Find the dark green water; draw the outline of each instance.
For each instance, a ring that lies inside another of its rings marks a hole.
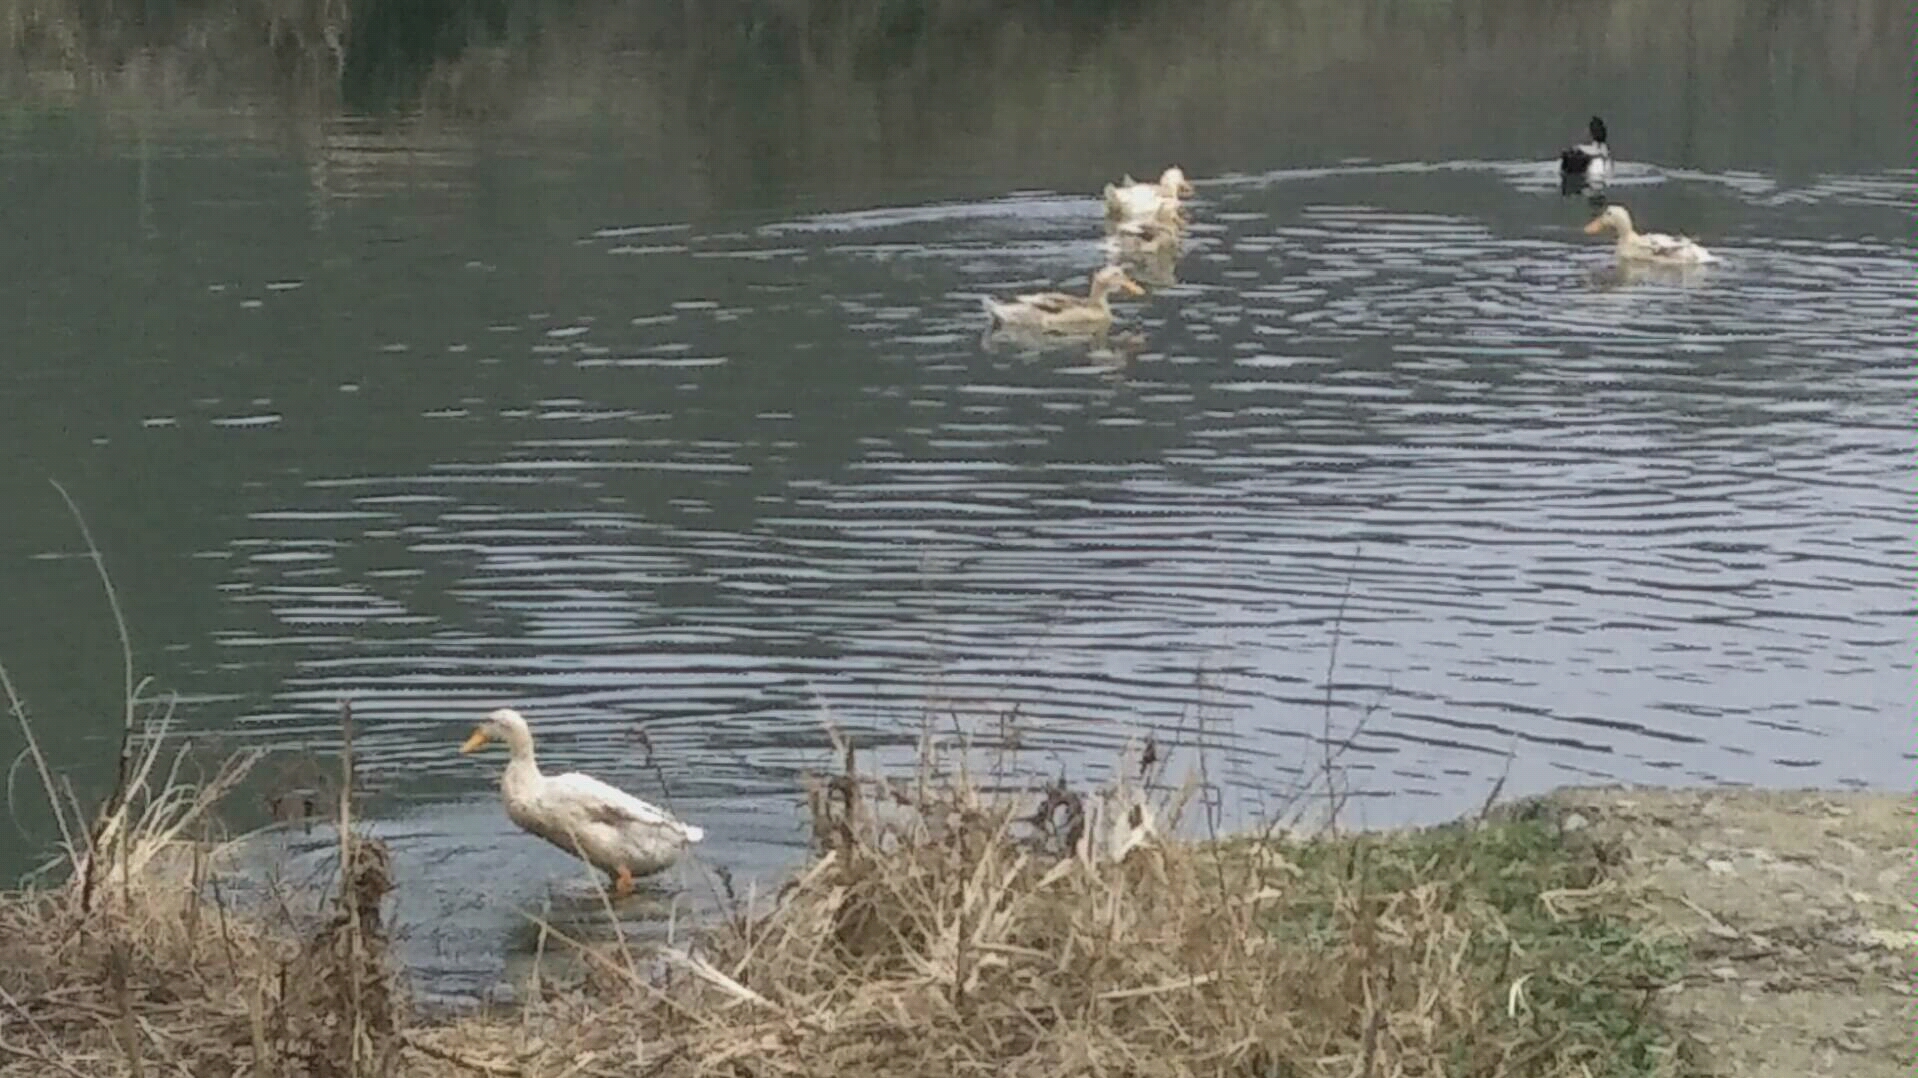
[[[0,651],[56,760],[87,791],[110,776],[120,685],[113,631],[50,476],[85,507],[127,605],[142,671],[182,696],[178,720],[203,746],[332,747],[336,701],[355,700],[371,804],[402,858],[402,910],[424,979],[451,992],[486,984],[523,939],[516,913],[573,876],[564,858],[510,829],[491,789],[498,767],[453,752],[476,715],[511,702],[536,719],[549,765],[586,768],[705,824],[708,863],[766,879],[794,856],[799,774],[826,764],[823,711],[887,755],[922,728],[1018,729],[1029,769],[1096,775],[1146,731],[1208,765],[1229,813],[1249,812],[1320,757],[1328,645],[1341,625],[1333,714],[1367,821],[1434,819],[1476,804],[1509,764],[1508,794],[1586,780],[1890,785],[1910,781],[1912,216],[1909,20],[1904,5],[1595,2],[1044,4],[976,1],[838,7],[761,3],[703,17],[663,5],[350,5],[351,20],[198,4],[30,23],[12,37],[0,147],[7,342],[0,484]],[[1177,281],[1126,307],[1116,349],[1033,354],[982,345],[978,296],[1050,283],[1075,288],[1101,263],[1099,185],[1177,162],[1201,182]],[[1648,227],[1691,232],[1725,259],[1696,281],[1618,280],[1551,160],[1600,111],[1623,165],[1611,193]],[[0,865],[22,869],[49,837],[24,788]]]

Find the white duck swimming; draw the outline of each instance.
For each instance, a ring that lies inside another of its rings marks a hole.
[[[1560,170],[1563,177],[1581,180],[1594,184],[1601,184],[1609,177],[1612,165],[1611,156],[1607,141],[1607,130],[1603,120],[1595,114],[1588,123],[1589,141],[1563,150],[1560,155]]]
[[[995,325],[1015,329],[1038,330],[1056,333],[1095,333],[1108,328],[1114,316],[1108,299],[1115,289],[1136,295],[1143,294],[1144,289],[1129,277],[1123,267],[1108,265],[1092,275],[1089,295],[1083,297],[1061,292],[1028,293],[1001,300],[986,298],[981,302]]]
[[[1659,233],[1640,233],[1635,230],[1630,214],[1623,206],[1611,205],[1582,229],[1587,235],[1597,235],[1609,229],[1617,233],[1616,252],[1619,259],[1652,262],[1671,265],[1696,265],[1715,262],[1719,259],[1690,238]]]
[[[1193,196],[1194,190],[1181,169],[1175,166],[1165,170],[1157,183],[1137,183],[1128,174],[1119,185],[1108,184],[1103,191],[1108,218],[1119,221],[1151,220],[1175,224],[1183,223],[1180,199]]]
[[[634,877],[657,873],[672,865],[688,846],[703,839],[703,829],[680,821],[668,811],[581,773],[544,776],[536,763],[532,735],[527,721],[514,709],[500,709],[490,713],[460,748],[463,754],[474,753],[496,739],[506,744],[512,754],[501,783],[506,813],[516,825],[603,870],[613,878],[616,896],[631,894]]]

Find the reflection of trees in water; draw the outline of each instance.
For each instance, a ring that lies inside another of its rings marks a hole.
[[[375,112],[420,106],[430,77],[440,66],[503,47],[554,62],[647,44],[670,54],[688,45],[766,68],[808,74],[845,67],[871,76],[912,61],[932,36],[966,28],[983,34],[1034,27],[1088,34],[1147,10],[1175,6],[1167,0],[900,0],[832,4],[807,0],[752,0],[715,6],[662,4],[644,0],[590,3],[568,0],[191,0],[161,5],[123,0],[0,0],[0,45],[21,65],[47,74],[65,72],[72,87],[106,83],[124,66],[165,53],[188,63],[167,65],[200,83],[249,82],[270,71],[280,81],[303,78],[338,82],[342,103]],[[940,37],[942,50],[967,41]],[[58,89],[62,80],[43,77],[42,86]]]
[[[364,0],[353,5],[354,15],[339,75],[339,92],[342,105],[352,112],[376,115],[391,111],[408,112],[418,107],[430,73],[441,64],[456,63],[469,49],[511,40],[517,31],[530,37],[536,35],[537,23],[529,5],[508,0]]]
[[[12,55],[0,87],[54,99],[122,95],[145,104],[206,105],[210,123],[256,122],[266,112],[309,124],[337,116],[410,117],[429,125],[483,116],[531,132],[578,122],[611,128],[689,174],[682,181],[710,202],[751,202],[800,178],[834,203],[868,199],[895,175],[1024,175],[1032,184],[1074,185],[1175,159],[1205,172],[1205,149],[1256,142],[1287,160],[1319,130],[1339,129],[1344,153],[1443,160],[1522,133],[1548,154],[1590,110],[1627,92],[1639,115],[1618,132],[1621,154],[1654,144],[1697,161],[1786,153],[1812,160],[1835,145],[1876,145],[1904,137],[1905,4],[1882,0],[1787,6],[1707,0],[1364,0],[870,0],[744,0],[726,4],[531,0],[205,0],[156,5],[117,0],[0,0],[0,44]],[[1539,113],[1565,115],[1564,129],[1533,131]],[[1850,99],[1849,123],[1832,124],[1833,96]],[[1532,98],[1521,111],[1505,108],[1516,87]]]
[[[1675,6],[1660,0],[1438,0],[1434,2],[1287,0],[899,0],[747,0],[725,4],[519,0],[191,0],[159,5],[123,0],[0,0],[0,42],[20,67],[68,71],[78,83],[103,83],[135,59],[157,60],[192,84],[237,90],[262,76],[336,82],[341,104],[359,111],[408,110],[435,103],[428,91],[435,78],[478,85],[500,80],[523,87],[582,64],[605,72],[703,74],[746,90],[813,80],[872,81],[951,70],[988,71],[995,80],[1048,81],[1086,61],[1115,62],[1115,45],[1132,60],[1093,75],[1106,82],[1120,70],[1148,78],[1126,92],[1151,97],[1150,77],[1216,76],[1217,47],[1224,41],[1255,49],[1265,65],[1299,71],[1333,66],[1385,42],[1395,45],[1400,64],[1443,53],[1457,62],[1534,48],[1542,38],[1575,34],[1593,55],[1685,46],[1719,57],[1764,42],[1769,66],[1815,61],[1841,71],[1872,57],[1897,65],[1905,47],[1899,34],[1906,5],[1880,0],[1797,6],[1693,0]],[[1052,57],[1051,71],[1032,70],[1041,52]],[[459,75],[442,70],[464,62],[479,68]],[[1159,55],[1138,55],[1147,42]]]

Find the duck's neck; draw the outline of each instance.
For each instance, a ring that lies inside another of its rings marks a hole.
[[[1109,299],[1112,287],[1102,281],[1095,283],[1091,286],[1088,299],[1093,305],[1103,308],[1109,308]]]
[[[515,740],[510,743],[511,758],[502,776],[502,788],[509,796],[518,793],[527,792],[538,785],[542,778],[530,740]]]

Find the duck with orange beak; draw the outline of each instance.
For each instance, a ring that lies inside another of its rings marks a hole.
[[[518,826],[589,863],[611,877],[616,897],[632,893],[635,878],[660,872],[674,864],[688,847],[704,838],[703,829],[683,822],[666,810],[579,772],[545,776],[536,762],[530,726],[519,712],[509,708],[492,711],[461,745],[461,754],[473,754],[496,742],[504,744],[511,754],[500,784],[507,816]]]
[[[1636,232],[1630,213],[1623,206],[1612,204],[1582,229],[1585,234],[1597,235],[1609,230],[1616,234],[1616,255],[1621,260],[1685,266],[1718,262],[1719,258],[1688,237]]]
[[[1144,295],[1144,289],[1119,266],[1109,265],[1093,274],[1088,295],[1083,297],[1061,292],[1028,293],[1001,300],[988,298],[982,302],[995,326],[1055,333],[1094,334],[1109,328],[1113,318],[1109,297],[1115,290],[1134,295]]]

